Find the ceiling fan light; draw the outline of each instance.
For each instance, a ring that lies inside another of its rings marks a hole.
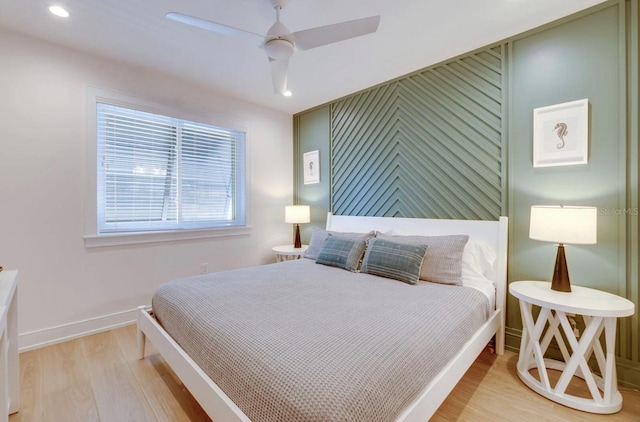
[[[53,5],[48,8],[51,13],[57,16],[65,18],[69,17],[69,12],[61,6],[55,5]]]
[[[286,40],[282,39],[274,39],[267,42],[264,47],[266,53],[271,59],[276,60],[288,59],[292,55],[294,51],[294,45],[290,42]]]
[[[290,97],[292,96],[292,92],[290,90],[286,90],[281,94],[286,97]]]

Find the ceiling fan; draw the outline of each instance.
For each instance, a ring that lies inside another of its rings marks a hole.
[[[307,50],[329,44],[372,33],[377,30],[380,20],[380,16],[373,16],[314,28],[291,33],[280,21],[280,12],[289,0],[271,0],[276,12],[276,21],[264,36],[248,31],[175,12],[166,13],[166,17],[172,20],[207,30],[227,35],[240,37],[256,43],[259,47],[264,49],[270,63],[274,92],[278,94],[287,94],[287,75],[289,60],[295,50]]]

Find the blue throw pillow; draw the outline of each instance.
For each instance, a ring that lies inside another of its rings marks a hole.
[[[361,272],[398,280],[411,284],[417,284],[420,277],[420,271],[427,249],[426,245],[398,243],[378,238],[374,238],[369,241],[366,253],[362,263]]]
[[[357,272],[366,247],[366,241],[361,239],[352,239],[329,235],[324,241],[316,259],[316,263],[342,268],[353,272]]]

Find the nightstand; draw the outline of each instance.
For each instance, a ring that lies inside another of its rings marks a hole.
[[[289,260],[300,259],[308,247],[308,245],[303,245],[299,248],[296,248],[292,245],[282,245],[280,246],[276,246],[272,248],[273,251],[276,255],[276,262],[281,262]]]
[[[518,376],[528,387],[547,398],[569,407],[589,412],[603,414],[615,413],[622,408],[622,397],[617,388],[615,353],[616,318],[633,315],[635,306],[631,301],[609,293],[584,287],[572,285],[572,292],[561,292],[550,290],[550,282],[528,281],[519,281],[509,284],[509,290],[512,295],[519,299],[523,328],[519,357],[517,367]],[[570,395],[566,391],[570,381],[575,376],[584,380],[592,397],[587,398]],[[555,337],[564,361],[545,358],[544,356],[551,342]],[[578,338],[570,321],[574,315],[581,315],[585,325],[585,329]],[[601,376],[592,373],[587,361],[594,355]],[[562,371],[560,377],[554,386],[550,383],[548,370]],[[541,307],[538,317],[534,321],[533,305]],[[537,369],[539,374],[537,378],[532,375],[531,369]],[[604,334],[604,350],[599,338]]]

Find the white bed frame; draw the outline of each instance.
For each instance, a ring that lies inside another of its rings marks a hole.
[[[505,331],[505,314],[507,283],[507,247],[508,225],[507,217],[500,217],[499,221],[456,220],[339,216],[329,213],[326,226],[327,230],[346,232],[366,232],[374,230],[397,235],[431,235],[468,234],[471,239],[486,241],[495,246],[497,253],[497,259],[493,281],[496,285],[496,308],[490,318],[461,349],[457,354],[411,404],[400,415],[396,422],[423,422],[431,417],[490,341],[495,335],[495,352],[500,355],[504,354]],[[248,418],[227,396],[197,365],[165,331],[155,319],[151,309],[146,306],[140,306],[138,313],[138,346],[140,359],[144,359],[145,349],[145,338],[150,340],[193,396],[212,419],[225,422],[238,421],[251,422]]]

